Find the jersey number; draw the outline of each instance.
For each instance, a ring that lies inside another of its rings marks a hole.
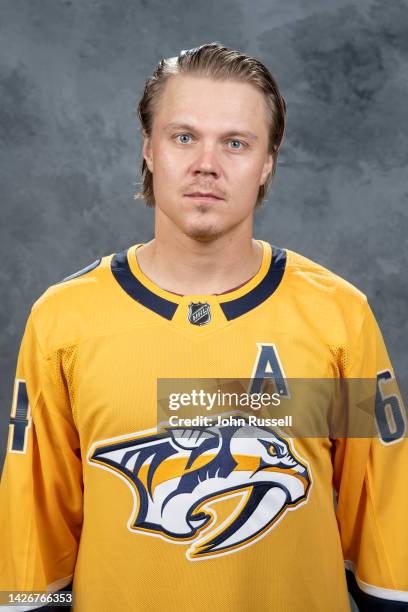
[[[394,394],[388,395],[384,395],[382,389],[382,385],[392,379],[392,373],[388,369],[377,374],[377,382],[375,406],[375,416],[378,429],[381,440],[387,444],[398,441],[405,434],[405,421],[402,407],[398,396]]]
[[[10,439],[9,452],[22,453],[26,453],[26,447],[28,430],[31,425],[30,409],[26,384],[24,380],[16,379],[14,393],[10,422],[12,429]]]

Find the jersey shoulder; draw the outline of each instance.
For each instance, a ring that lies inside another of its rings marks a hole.
[[[286,267],[291,280],[303,284],[303,288],[312,292],[316,295],[320,294],[330,296],[333,298],[344,298],[350,300],[357,305],[363,305],[366,301],[368,296],[353,284],[324,266],[310,259],[303,255],[289,249],[285,249],[287,254],[287,260]]]
[[[91,292],[95,292],[107,279],[110,268],[110,262],[112,255],[107,255],[99,258],[77,271],[49,286],[38,298],[33,305],[34,310],[42,308],[46,308],[52,304],[72,299],[80,299],[87,296]]]
[[[350,282],[322,265],[294,251],[286,250],[287,254],[287,284],[290,296],[301,309],[304,320],[308,320],[317,332],[331,339],[332,344],[340,344],[352,342],[358,335],[361,329],[369,307],[366,294]]]
[[[110,303],[115,291],[115,286],[110,267],[112,255],[107,255],[101,257],[63,279],[48,287],[33,304],[30,315],[32,319],[40,342],[43,346],[43,350],[46,354],[58,348],[77,342],[87,333],[92,332],[92,325],[95,331],[104,315],[103,305]]]

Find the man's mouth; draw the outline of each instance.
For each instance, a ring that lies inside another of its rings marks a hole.
[[[198,192],[194,192],[186,194],[185,195],[185,196],[196,200],[211,201],[218,201],[222,200],[222,198],[214,193],[212,192],[200,192],[196,191]]]

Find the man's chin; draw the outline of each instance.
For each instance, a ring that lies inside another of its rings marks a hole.
[[[185,230],[186,235],[193,239],[205,242],[206,241],[210,241],[215,239],[222,235],[222,230],[214,225],[207,225],[193,224],[186,227]]]

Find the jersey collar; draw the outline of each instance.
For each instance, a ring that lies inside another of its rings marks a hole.
[[[143,244],[136,244],[114,255],[111,260],[111,270],[114,277],[125,292],[136,301],[167,320],[172,320],[179,304],[187,299],[193,302],[203,302],[216,299],[225,316],[228,321],[237,318],[261,304],[275,291],[281,282],[285,271],[286,261],[286,250],[272,245],[262,240],[258,240],[264,250],[261,265],[257,273],[246,283],[237,289],[220,295],[199,295],[179,296],[163,289],[157,285],[146,276],[139,267],[135,251]]]

